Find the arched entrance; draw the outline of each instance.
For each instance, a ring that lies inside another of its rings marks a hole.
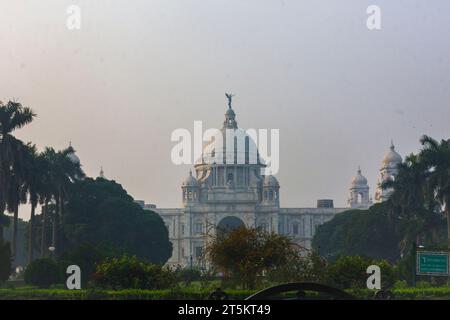
[[[221,220],[217,226],[217,232],[229,232],[245,225],[243,221],[240,218],[232,216],[227,216]]]

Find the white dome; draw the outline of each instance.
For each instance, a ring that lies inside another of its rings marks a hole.
[[[367,180],[361,173],[361,169],[358,169],[357,174],[352,180],[351,186],[366,186],[368,181]]]
[[[392,144],[391,143],[390,149],[385,155],[383,159],[383,165],[389,165],[391,166],[396,165],[402,162],[403,161],[401,156],[395,151],[395,146]]]
[[[264,186],[279,186],[279,183],[277,179],[272,175],[266,175],[264,179]]]
[[[248,152],[248,162],[251,164],[264,164],[263,159],[258,156],[258,152],[257,145],[249,134],[244,130],[240,128],[234,129],[224,128],[216,133],[204,147],[202,153],[202,158],[197,160],[196,163],[199,164],[203,162],[206,163],[211,164],[215,162],[219,159],[221,160],[225,158],[227,163],[232,163],[236,160],[238,164],[246,164],[246,155]],[[230,148],[227,148],[227,139],[235,139],[236,143],[235,147],[233,142]]]
[[[184,186],[193,187],[198,186],[198,182],[196,178],[193,177],[192,172],[191,170],[189,173],[189,176],[183,181],[182,186]]]

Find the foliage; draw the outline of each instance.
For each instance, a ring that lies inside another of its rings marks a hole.
[[[389,215],[386,204],[382,203],[373,206],[367,210],[349,210],[338,214],[331,220],[319,226],[318,227],[313,239],[312,246],[322,257],[332,260],[339,256],[346,255],[364,255],[372,257],[376,259],[386,259],[390,261],[397,261],[400,257],[400,253],[399,244],[401,237],[395,227],[396,223]]]
[[[11,262],[11,258],[10,245],[8,242],[4,242],[1,238],[0,240],[0,285],[2,284],[8,279],[11,272],[12,267]]]
[[[102,288],[123,289],[161,289],[170,287],[175,285],[177,280],[173,271],[160,265],[152,264],[141,261],[134,257],[124,256],[120,258],[114,258],[108,259],[104,262],[99,264],[93,277],[94,284]]]
[[[83,244],[71,251],[63,253],[59,259],[58,263],[62,269],[66,269],[70,265],[78,265],[81,270],[81,281],[82,287],[86,287],[92,276],[96,270],[97,264],[104,260],[107,256],[106,250],[102,250],[89,244]]]
[[[197,268],[182,268],[184,269],[179,269],[175,270],[176,275],[179,280],[183,282],[185,286],[189,286],[190,285],[192,281],[198,281],[202,279],[202,272]]]
[[[63,282],[64,276],[64,271],[60,267],[54,260],[50,259],[37,259],[30,263],[25,270],[24,279],[27,284],[34,285],[43,288],[47,288],[51,285]]]
[[[206,251],[206,255],[217,270],[223,272],[225,276],[240,283],[246,288],[254,288],[262,275],[275,269],[285,266],[292,258],[297,256],[299,249],[289,238],[282,235],[267,232],[259,228],[251,228],[243,226],[228,232],[217,232],[207,244]]]
[[[133,198],[127,194],[120,184],[101,178],[94,179],[88,178],[73,183],[68,193],[68,203],[65,209],[64,236],[62,243],[64,250],[72,250],[82,244],[89,244],[98,248],[113,248],[118,252],[136,256],[154,263],[165,263],[172,254],[172,246],[168,237],[168,231],[159,215],[151,211],[143,210],[138,204],[134,203]]]
[[[379,261],[374,260],[374,259],[362,256],[343,256],[330,263],[327,269],[327,276],[328,278],[326,282],[331,285],[344,289],[361,288],[365,288],[368,275],[366,272],[368,266],[373,265],[379,266],[381,270],[382,287],[389,287],[395,283],[395,275],[393,267],[385,260]]]

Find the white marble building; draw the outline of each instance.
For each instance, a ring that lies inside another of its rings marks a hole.
[[[258,226],[272,231],[290,236],[295,241],[306,248],[310,248],[313,235],[318,225],[330,220],[338,213],[350,208],[334,208],[332,200],[325,199],[317,201],[317,208],[280,208],[280,185],[276,178],[271,175],[264,176],[259,173],[264,164],[259,158],[251,164],[248,160],[249,147],[253,142],[250,137],[246,137],[245,154],[237,154],[236,148],[233,155],[229,159],[224,152],[224,160],[222,164],[200,162],[194,165],[193,169],[182,183],[182,208],[165,209],[144,205],[161,215],[168,229],[170,239],[173,245],[173,253],[168,263],[172,265],[180,265],[185,266],[202,264],[202,251],[207,235],[221,228],[231,228],[244,224],[250,226]],[[351,182],[349,205],[352,208],[366,209],[372,204],[366,179],[359,168],[357,174]],[[227,129],[238,130],[235,114],[230,103],[225,115],[222,132]],[[216,150],[204,147],[202,159],[215,155]],[[390,168],[391,164],[385,156],[383,167]],[[239,163],[236,158],[245,157],[244,165]],[[399,161],[398,157],[394,156],[392,160]]]

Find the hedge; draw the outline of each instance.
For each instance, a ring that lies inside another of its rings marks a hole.
[[[77,299],[86,300],[93,299],[116,300],[193,300],[200,300],[207,299],[212,290],[180,289],[152,290],[127,289],[115,291],[111,290],[98,290],[94,289],[82,290],[49,289],[21,288],[13,289],[0,289],[0,300],[21,300],[25,299],[30,300],[72,300]],[[235,299],[239,300],[244,299],[255,292],[250,290],[225,290],[231,299]]]
[[[160,290],[147,290],[131,289],[115,291],[109,290],[99,290],[95,289],[79,290],[51,289],[40,289],[28,287],[18,288],[0,289],[0,300],[79,300],[99,299],[108,300],[175,300],[179,299],[192,300],[198,300],[207,299],[212,290],[203,290],[188,288]],[[406,300],[413,299],[427,300],[446,299],[450,299],[450,287],[434,287],[430,288],[411,288],[395,289],[391,291],[395,294],[396,299]],[[241,300],[256,292],[251,290],[235,290],[225,289],[226,293],[229,295],[230,299]],[[372,299],[374,295],[374,291],[367,290],[348,290],[349,293],[360,299]]]

